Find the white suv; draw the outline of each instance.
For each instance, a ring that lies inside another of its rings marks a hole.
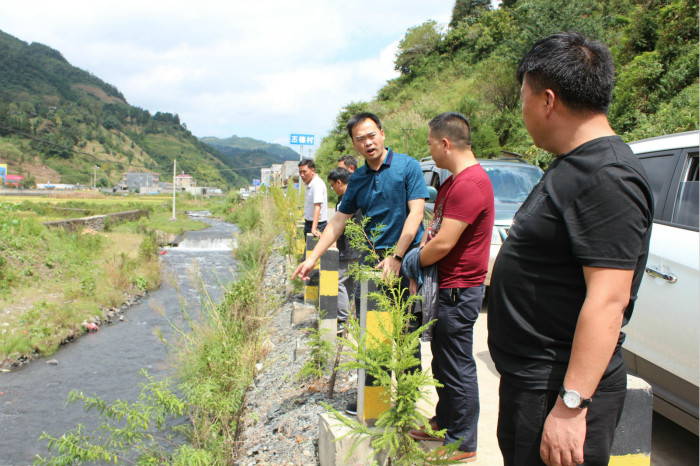
[[[655,199],[655,212],[646,271],[631,320],[623,330],[627,335],[623,348],[629,370],[646,379],[652,385],[654,394],[654,410],[694,433],[698,435],[699,364],[698,332],[700,325],[699,274],[699,246],[698,219],[699,209],[698,148],[700,141],[700,132],[694,131],[638,141],[629,144],[642,163],[648,175]]]

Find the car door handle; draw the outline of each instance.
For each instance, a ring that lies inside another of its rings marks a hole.
[[[670,283],[676,283],[677,279],[676,275],[664,273],[658,270],[651,267],[647,267],[645,271],[648,274],[655,278],[660,278],[669,282]]]

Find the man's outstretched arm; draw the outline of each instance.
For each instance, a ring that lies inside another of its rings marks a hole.
[[[310,273],[318,260],[332,244],[336,242],[339,237],[345,229],[345,221],[353,216],[350,214],[345,214],[341,212],[337,212],[331,219],[322,233],[316,245],[305,261],[299,265],[292,276],[292,280],[297,277],[308,281]]]

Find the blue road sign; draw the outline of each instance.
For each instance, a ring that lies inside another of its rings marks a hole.
[[[314,145],[314,141],[315,137],[314,135],[296,134],[290,134],[290,144],[307,145]]]

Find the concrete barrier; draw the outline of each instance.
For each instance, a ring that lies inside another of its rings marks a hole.
[[[375,452],[369,437],[363,439],[352,449],[357,437],[350,436],[350,429],[337,420],[329,413],[321,413],[319,417],[319,435],[318,450],[320,466],[365,466],[375,461],[379,465],[386,464],[387,455],[386,451]]]
[[[43,225],[49,228],[62,228],[71,231],[80,228],[90,228],[96,231],[100,231],[104,230],[105,226],[108,221],[114,223],[120,223],[126,221],[134,221],[144,216],[148,217],[150,213],[146,210],[132,210],[117,213],[69,219],[57,221],[44,222]]]
[[[641,378],[628,374],[627,381],[627,393],[621,419],[616,429],[610,458],[609,466],[651,466],[651,442],[653,407],[653,392],[651,386]]]

